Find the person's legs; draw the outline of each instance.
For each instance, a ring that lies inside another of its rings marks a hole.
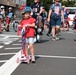
[[[43,35],[42,31],[43,33],[43,25],[42,20],[42,16],[38,16],[37,19],[38,17],[38,27],[41,28],[42,32],[41,30],[40,35]]]
[[[6,18],[6,31],[9,31],[9,25],[10,21],[9,18]]]
[[[48,37],[51,33],[52,29],[51,25],[49,25],[49,29],[47,35]]]
[[[32,62],[35,63],[35,59],[34,52],[34,47],[33,42],[34,44],[34,38],[32,37],[30,38],[29,39],[29,43],[30,51],[32,58]]]
[[[56,34],[55,32],[56,35],[59,34],[60,30],[60,26],[56,26]]]
[[[26,38],[25,45],[25,51],[27,57],[28,55],[28,48],[29,42],[29,38]]]
[[[43,24],[42,26],[42,16],[40,16],[36,17],[38,18],[38,22],[39,28],[42,28]]]
[[[28,44],[26,44],[25,47],[25,53],[27,57],[28,55]]]
[[[56,22],[56,34],[55,32],[56,36],[56,39],[59,40],[59,39],[58,35],[60,31],[61,19],[60,17]]]
[[[52,37],[55,37],[55,31],[56,27],[54,26],[52,26]]]
[[[55,40],[55,35],[56,23],[55,19],[51,18],[51,21],[50,21],[52,28],[52,32],[51,30],[52,36],[52,40]]]

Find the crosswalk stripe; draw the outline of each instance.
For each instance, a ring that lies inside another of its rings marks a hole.
[[[4,46],[0,46],[0,50],[2,47]]]
[[[21,49],[21,47],[14,47],[12,48],[5,48],[5,50],[10,50],[13,49],[11,50],[16,49]]]
[[[0,55],[12,55],[17,53],[18,52],[15,52],[11,53],[0,53]]]
[[[19,52],[15,55],[5,63],[0,67],[0,75],[11,75],[12,72],[18,67],[20,63],[17,63],[16,61],[19,56],[20,58],[20,53],[22,52]]]
[[[14,45],[20,45],[21,47],[21,44],[11,44]]]
[[[0,60],[0,63],[6,62],[8,60]]]

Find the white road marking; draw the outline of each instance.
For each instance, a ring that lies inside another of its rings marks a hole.
[[[6,62],[8,60],[0,60],[0,63]]]
[[[4,46],[0,46],[0,50],[2,47]]]
[[[46,58],[44,57],[49,58],[57,58],[68,59],[76,59],[76,57],[64,56],[57,56],[45,55],[34,55],[37,57],[42,57]]]
[[[15,52],[11,53],[0,53],[0,55],[12,55],[17,53],[18,52]]]
[[[60,32],[63,33],[67,33],[76,34],[76,33],[72,32]]]
[[[21,49],[21,47],[14,47],[12,48],[5,48],[5,50],[10,50],[13,49],[11,50],[16,49]]]
[[[17,53],[17,54],[13,56],[10,60],[6,61],[7,62],[3,64],[0,68],[0,75],[11,75],[12,72],[17,68],[20,63],[17,63],[16,61],[19,56],[20,58],[20,52]]]
[[[21,56],[20,50],[16,55],[13,56],[10,60],[6,61],[6,63],[1,66],[0,69],[0,75],[11,75],[12,72],[18,67],[20,63],[18,63],[16,62],[17,58]],[[35,57],[39,57],[48,58],[58,58],[65,59],[63,58],[70,59],[76,59],[76,57],[64,56],[57,56],[45,55],[35,55]]]
[[[22,42],[20,39],[18,42]]]
[[[20,45],[21,47],[21,44],[11,44],[14,45]]]
[[[4,36],[13,37],[20,37],[22,36],[13,35],[5,34],[1,34],[0,36]]]
[[[12,43],[14,41],[7,41],[9,42],[4,42],[5,45],[8,45]]]
[[[2,36],[4,37],[0,39],[1,43],[5,43],[3,44],[7,45],[11,44],[14,40],[15,41],[19,39],[19,37],[22,37],[20,36],[14,35],[2,34],[0,36]]]
[[[6,39],[10,37],[9,36],[6,36],[2,39]]]

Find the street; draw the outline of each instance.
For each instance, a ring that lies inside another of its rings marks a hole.
[[[61,31],[59,38],[60,36],[60,41],[52,41],[51,39],[51,35],[50,37],[46,36],[47,31],[45,31],[43,36],[42,41],[41,43],[36,43],[34,44],[35,50],[36,63],[35,64],[31,63],[29,65],[24,63],[17,63],[17,57],[20,57],[21,41],[19,40],[20,36],[17,36],[15,32],[13,30],[9,32],[5,32],[5,31],[1,34],[0,35],[0,75],[76,75],[76,42],[73,40],[76,38],[76,34],[70,29],[70,31],[62,32]]]

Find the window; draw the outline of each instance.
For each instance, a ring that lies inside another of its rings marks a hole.
[[[76,9],[68,9],[69,14],[75,14]]]

